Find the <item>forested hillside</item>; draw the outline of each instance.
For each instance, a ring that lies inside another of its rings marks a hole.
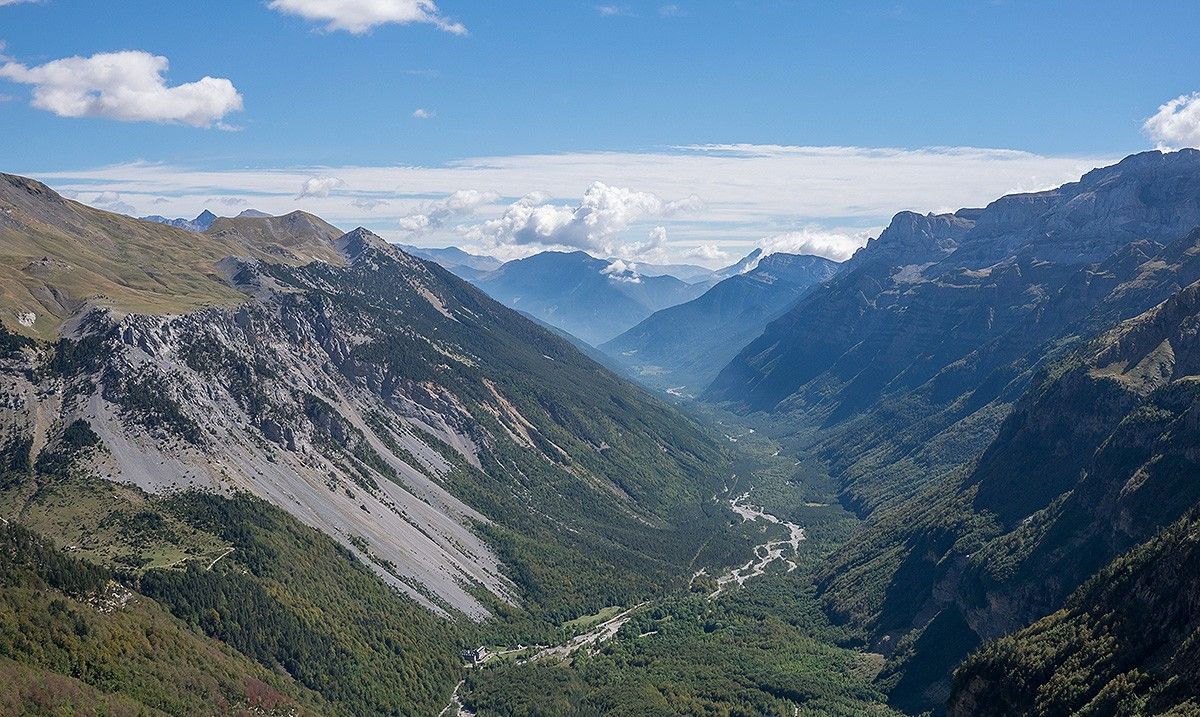
[[[27,293],[6,295],[0,379],[0,439],[7,478],[4,516],[30,525],[59,546],[118,570],[120,582],[255,664],[285,672],[307,700],[323,698],[332,712],[422,714],[447,696],[459,669],[457,626],[463,618],[501,618],[526,640],[611,604],[628,604],[682,586],[706,544],[720,551],[729,520],[709,496],[728,473],[726,455],[697,424],[583,356],[573,345],[499,304],[445,270],[402,253],[363,229],[343,235],[311,214],[217,220],[204,235],[112,215],[63,199],[36,182],[8,176],[0,197],[13,252],[2,259]],[[117,282],[107,294],[90,293],[79,280],[93,265]],[[125,265],[132,253],[156,254],[164,264]],[[125,681],[107,690],[138,698]]]
[[[771,412],[794,444],[828,458],[844,499],[868,520],[822,570],[820,585],[826,605],[835,617],[866,628],[891,660],[888,672],[893,703],[910,710],[938,708],[948,696],[950,671],[982,640],[995,639],[1056,610],[1072,590],[1123,551],[1151,537],[1195,502],[1188,490],[1153,487],[1190,473],[1185,465],[1158,460],[1152,441],[1179,438],[1183,404],[1159,404],[1189,384],[1185,377],[1162,395],[1153,392],[1164,380],[1173,383],[1175,355],[1187,366],[1188,331],[1161,335],[1138,355],[1106,361],[1125,326],[1088,349],[1080,346],[1115,322],[1145,313],[1195,280],[1200,151],[1139,154],[1054,191],[1003,198],[983,209],[936,217],[901,216],[831,281],[766,330],[715,382],[709,396]],[[1193,289],[1132,322],[1139,327],[1167,315],[1186,323]],[[1143,499],[1155,509],[1129,513]]]

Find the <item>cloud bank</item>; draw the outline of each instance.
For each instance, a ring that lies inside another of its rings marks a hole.
[[[90,57],[70,57],[31,67],[15,62],[0,64],[0,76],[15,82],[34,86],[32,106],[65,117],[96,117],[132,122],[180,123],[198,127],[211,127],[228,115],[243,108],[243,99],[229,79],[205,77],[198,81],[169,87],[163,76],[170,66],[167,58],[140,51],[95,54]]]
[[[826,230],[816,226],[811,226],[800,230],[782,233],[764,238],[759,245],[766,254],[782,252],[783,253],[819,256],[840,262],[850,258],[858,249],[866,245],[869,238],[877,235],[883,228],[851,232]]]
[[[781,236],[834,256],[844,255],[863,232],[875,232],[901,210],[925,212],[980,206],[1006,193],[1043,189],[1076,180],[1091,168],[1113,163],[1120,157],[1055,157],[1002,149],[950,148],[917,149],[740,145],[707,145],[646,152],[586,152],[469,158],[438,166],[358,166],[207,170],[161,164],[139,163],[72,171],[41,172],[35,167],[14,169],[80,195],[113,190],[141,212],[194,216],[213,195],[245,197],[253,207],[280,214],[302,207],[343,227],[366,226],[388,239],[412,243],[414,215],[432,217],[437,204],[466,187],[488,187],[490,197],[460,215],[477,217],[462,230],[460,221],[431,222],[420,232],[419,242],[427,246],[454,244],[516,257],[546,248],[551,241],[604,254],[603,247],[644,246],[657,226],[666,232],[664,255],[715,264]],[[333,176],[344,181],[335,191],[296,195],[309,179]],[[159,196],[169,199],[169,205],[151,205]],[[840,242],[821,233],[850,238]]]
[[[543,196],[527,195],[509,206],[501,216],[465,230],[464,236],[490,249],[511,245],[532,245],[542,247],[563,247],[588,250],[609,254],[618,251],[617,236],[636,221],[648,218],[662,218],[695,211],[703,204],[693,195],[681,200],[665,201],[652,193],[612,186],[596,180],[586,191],[577,206],[546,203]],[[665,240],[665,228],[659,227],[657,239],[653,234],[645,251]]]

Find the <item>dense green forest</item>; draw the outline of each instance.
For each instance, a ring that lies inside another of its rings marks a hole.
[[[61,453],[45,474],[32,464],[10,472],[0,493],[2,509],[55,539],[54,544],[15,524],[7,529],[22,547],[8,550],[4,580],[9,620],[0,675],[14,684],[12,703],[45,715],[96,708],[96,714],[186,713],[217,705],[220,712],[288,710],[298,713],[436,715],[464,673],[463,700],[480,715],[705,714],[752,715],[829,714],[890,714],[873,682],[882,661],[856,649],[862,638],[827,622],[812,583],[816,567],[856,521],[837,505],[820,468],[773,454],[779,446],[744,432],[725,492],[754,489],[757,500],[808,529],[794,572],[777,565],[768,575],[710,600],[711,577],[679,582],[669,562],[639,570],[661,581],[626,585],[582,572],[561,593],[568,595],[596,586],[588,606],[644,606],[608,641],[564,660],[501,664],[463,673],[459,652],[473,645],[563,644],[590,622],[577,603],[560,603],[557,594],[535,592],[561,578],[551,571],[516,581],[531,595],[521,608],[493,603],[497,618],[480,625],[438,617],[384,584],[350,552],[276,508],[249,496],[186,492],[158,497],[72,471],[73,460],[93,449],[84,426],[75,426],[47,451]],[[711,510],[724,529],[681,534],[662,549],[689,553],[691,569],[713,575],[745,560],[769,529],[758,523],[742,523],[714,500]],[[514,532],[493,534],[499,545],[526,551],[519,564],[555,566],[536,557],[554,544]],[[108,645],[130,629],[157,636],[143,648],[155,668],[133,661],[111,663],[129,653]],[[121,607],[105,611],[90,596],[109,591],[131,596]],[[38,694],[27,693],[26,679],[37,673],[45,686]],[[486,476],[459,463],[455,475]]]
[[[611,640],[575,653],[567,660],[543,658],[522,663],[522,655],[497,659],[469,673],[463,702],[482,717],[638,715],[864,715],[893,715],[874,681],[883,663],[881,656],[860,652],[861,636],[829,623],[816,594],[814,578],[819,565],[857,522],[836,503],[833,487],[821,467],[778,455],[779,445],[743,428],[726,424],[725,428],[739,433],[735,474],[725,495],[751,490],[755,500],[785,519],[803,524],[807,532],[793,571],[778,563],[763,576],[713,598],[709,596],[714,580],[700,576],[689,590],[678,590],[637,610]],[[759,522],[738,523],[732,525],[741,539],[738,547],[710,562],[696,561],[713,576],[723,567],[742,562],[771,529]],[[715,411],[704,409],[714,421],[723,417]]]

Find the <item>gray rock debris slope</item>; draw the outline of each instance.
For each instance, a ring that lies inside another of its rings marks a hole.
[[[383,396],[369,367],[349,357],[355,346],[370,343],[372,326],[339,326],[348,315],[338,315],[331,304],[315,307],[297,300],[296,290],[260,274],[256,262],[226,261],[223,268],[235,272],[255,300],[238,308],[208,310],[179,316],[118,315],[97,309],[67,329],[78,342],[67,363],[66,376],[40,385],[6,376],[8,402],[4,423],[32,425],[37,446],[57,416],[88,419],[107,449],[95,467],[100,473],[155,493],[186,488],[248,491],[288,510],[301,520],[337,538],[390,583],[436,611],[452,608],[477,619],[487,612],[469,590],[477,585],[509,601],[514,593],[493,552],[468,526],[487,519],[445,490],[439,481],[452,467],[435,446],[445,444],[476,465],[472,417],[451,393],[429,381],[393,387]],[[434,294],[414,280],[416,290],[428,292],[431,308],[439,302]]]
[[[580,609],[672,581],[717,520],[704,512],[705,498],[721,474],[721,454],[709,437],[672,409],[606,371],[569,344],[439,267],[406,254],[363,229],[344,234],[311,214],[219,220],[203,235],[96,210],[68,200],[26,177],[0,175],[0,393],[0,444],[33,480],[43,447],[56,446],[74,420],[87,419],[104,443],[87,472],[159,492],[189,487],[254,493],[334,536],[386,579],[432,609],[483,617],[492,601],[557,600],[556,609]],[[18,320],[30,305],[39,310],[33,322]]]

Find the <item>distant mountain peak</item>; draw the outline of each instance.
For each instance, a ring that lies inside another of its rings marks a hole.
[[[159,215],[153,215],[141,217],[142,220],[174,227],[197,233],[205,232],[219,217],[209,210],[205,209],[193,219],[189,220],[184,218],[170,218]]]

